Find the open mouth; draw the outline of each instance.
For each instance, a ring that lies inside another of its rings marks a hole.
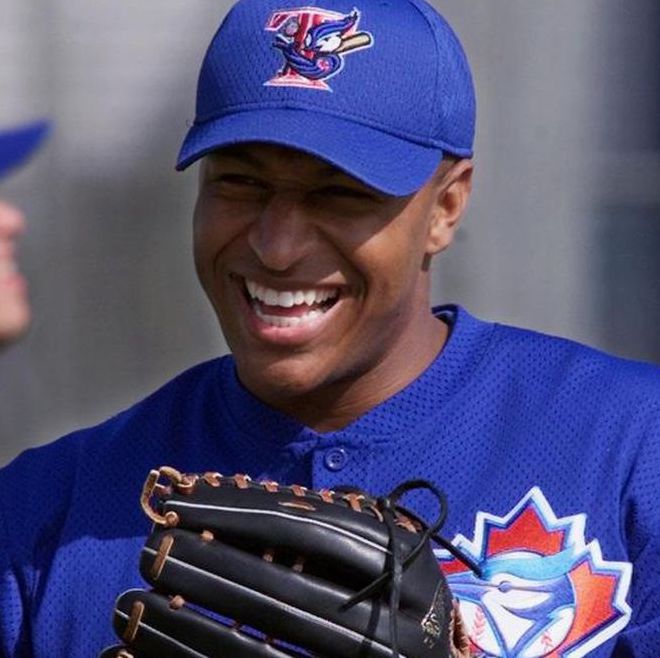
[[[293,290],[276,290],[259,284],[253,281],[244,279],[244,294],[255,314],[262,322],[271,326],[283,328],[296,327],[312,324],[324,315],[337,303],[341,296],[340,288],[334,287],[297,289]]]

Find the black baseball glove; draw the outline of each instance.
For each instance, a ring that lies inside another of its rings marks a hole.
[[[151,657],[285,658],[315,656],[331,658],[447,658],[466,654],[455,648],[467,646],[461,624],[453,622],[455,613],[448,587],[434,556],[430,539],[444,520],[446,509],[443,494],[426,481],[406,482],[386,497],[374,498],[352,489],[313,491],[300,486],[281,486],[274,482],[254,482],[242,474],[227,478],[217,473],[183,474],[167,466],[150,472],[142,494],[142,506],[155,524],[141,555],[140,572],[153,590],[129,590],[118,597],[113,624],[124,645],[104,650],[102,657],[142,658]],[[396,503],[403,492],[422,487],[437,495],[442,510],[436,523],[429,527]]]

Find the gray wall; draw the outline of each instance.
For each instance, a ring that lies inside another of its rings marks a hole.
[[[223,342],[195,280],[190,253],[190,217],[195,191],[195,171],[175,175],[171,164],[192,114],[197,70],[206,45],[229,4],[223,0],[94,0],[0,0],[0,126],[47,114],[54,118],[57,128],[46,149],[27,169],[3,184],[0,194],[22,206],[29,218],[29,231],[22,243],[21,263],[30,280],[36,322],[24,342],[0,354],[0,465],[23,448],[45,442],[73,428],[99,421],[143,396],[188,365],[225,351]],[[469,213],[456,245],[436,263],[435,301],[457,301],[482,316],[564,335],[631,357],[660,361],[660,292],[660,73],[660,9],[656,0],[552,0],[436,0],[436,4],[460,33],[474,67],[479,96],[476,189]]]

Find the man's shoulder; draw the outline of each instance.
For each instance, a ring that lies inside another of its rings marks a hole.
[[[499,343],[502,348],[508,348],[515,351],[528,358],[534,356],[542,362],[546,358],[554,360],[563,359],[587,362],[599,367],[650,376],[657,376],[660,372],[660,365],[633,359],[615,354],[566,337],[551,334],[532,329],[500,323],[494,323],[494,337]]]
[[[204,403],[205,399],[214,392],[220,373],[227,368],[222,367],[227,356],[198,364],[179,374],[140,401],[98,424],[74,431],[47,444],[25,450],[9,464],[0,470],[0,489],[3,483],[28,480],[34,477],[48,479],[54,486],[59,478],[71,481],[81,459],[90,460],[97,454],[112,457],[113,449],[118,449],[118,444],[135,441],[145,444],[151,435],[159,435],[169,422],[179,424],[195,414],[196,408]],[[141,449],[141,445],[135,445],[136,451]]]
[[[496,359],[501,365],[517,372],[518,376],[525,377],[530,383],[539,378],[546,380],[554,378],[565,387],[573,386],[577,397],[589,390],[598,389],[607,393],[610,398],[621,396],[628,399],[645,399],[660,406],[660,366],[615,355],[570,339],[523,328],[502,324],[495,324],[491,366]]]
[[[505,323],[486,321],[473,316],[465,309],[455,304],[434,308],[436,315],[447,316],[464,344],[465,337],[482,336],[485,340],[481,374],[485,366],[489,370],[499,370],[515,373],[535,373],[549,376],[560,374],[564,376],[571,375],[584,378],[603,377],[619,382],[626,386],[650,387],[656,391],[660,391],[660,365],[622,357],[568,338]]]
[[[115,428],[122,428],[128,423],[146,421],[160,425],[171,421],[178,416],[192,414],[210,397],[218,394],[223,381],[232,370],[231,357],[226,356],[199,363],[178,374],[141,400],[98,425],[82,431],[98,433],[103,432],[113,432]]]
[[[144,399],[100,424],[75,431],[55,441],[23,452],[0,471],[0,524],[4,520],[17,546],[29,544],[48,534],[60,533],[64,527],[84,528],[92,523],[94,509],[111,509],[120,505],[124,499],[137,500],[140,484],[148,471],[170,457],[173,451],[188,442],[193,443],[202,432],[199,428],[199,408],[209,406],[208,400],[217,388],[214,384],[222,369],[223,359],[216,359],[198,365],[178,375]]]

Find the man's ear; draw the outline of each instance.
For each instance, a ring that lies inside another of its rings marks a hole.
[[[449,167],[442,164],[431,183],[433,187],[433,193],[429,231],[427,238],[427,254],[431,256],[441,252],[449,246],[453,240],[461,219],[467,207],[472,187],[473,163],[471,159],[462,159],[452,163]]]

